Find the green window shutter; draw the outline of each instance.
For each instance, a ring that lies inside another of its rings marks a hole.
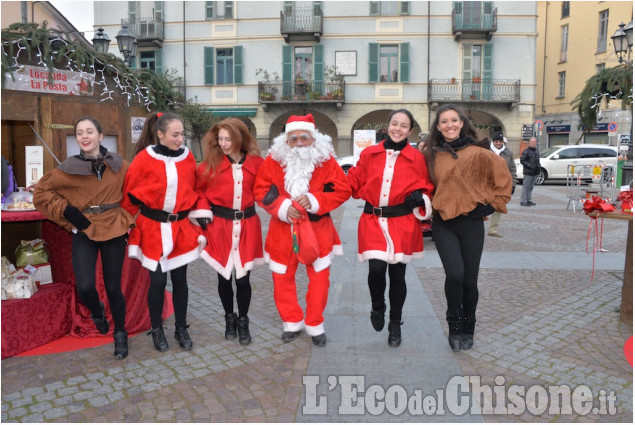
[[[163,73],[163,54],[162,49],[157,49],[155,52],[155,74],[158,75],[162,75]]]
[[[233,50],[234,66],[234,84],[243,84],[243,63],[242,46],[234,46]]]
[[[483,99],[490,100],[492,95],[493,71],[493,43],[487,43],[483,45],[483,78],[482,87]]]
[[[369,83],[379,82],[379,43],[369,43]]]
[[[316,16],[320,14],[322,10],[322,1],[313,1],[313,12]]]
[[[485,1],[484,3],[483,1],[483,12],[486,14],[491,14],[493,10],[493,2],[489,1]]]
[[[409,43],[400,43],[400,68],[399,75],[400,73],[399,80],[401,82],[409,82]]]
[[[283,52],[282,53],[283,62],[282,67],[283,94],[284,95],[291,95],[292,93],[293,64],[292,51],[292,47],[289,45],[283,45],[282,48]]]
[[[324,71],[323,48],[323,44],[317,44],[313,46],[313,73],[314,85],[313,90],[321,93],[319,94],[324,94],[324,89],[323,85],[324,81]]]
[[[214,19],[214,9],[215,5],[213,4],[216,2],[212,1],[206,1],[205,4],[206,11],[205,14],[206,19]]]
[[[214,84],[214,47],[204,47],[204,85],[210,85]]]
[[[462,93],[463,99],[468,99],[472,93],[472,44],[468,43],[464,43],[462,47],[463,47],[462,56],[462,65],[463,69],[462,74]]]
[[[372,16],[376,16],[380,15],[380,2],[378,1],[370,1],[370,15]]]
[[[232,1],[226,1],[225,4],[225,18],[228,19],[233,19],[234,17],[234,2]]]
[[[401,2],[400,3],[400,15],[409,15],[410,13],[410,2],[408,1],[403,1]]]

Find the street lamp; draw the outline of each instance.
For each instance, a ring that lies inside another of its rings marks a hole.
[[[632,46],[632,21],[630,24],[630,31],[629,29],[630,37],[630,45],[629,42],[629,38],[624,28],[625,24],[623,22],[619,24],[619,27],[611,38],[613,41],[615,52],[618,57],[619,63],[625,62],[624,57],[628,53],[629,53]]]
[[[122,29],[118,33],[116,37],[118,45],[119,50],[124,57],[124,61],[128,62],[129,58],[136,54],[136,39],[134,35],[128,30],[128,25],[122,25]]]
[[[94,49],[99,53],[107,53],[109,48],[110,40],[109,36],[105,33],[103,28],[99,28],[95,34],[92,40]]]

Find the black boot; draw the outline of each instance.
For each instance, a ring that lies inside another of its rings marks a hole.
[[[150,331],[147,333],[148,335],[152,334],[153,343],[155,347],[158,351],[163,352],[167,351],[169,347],[162,326],[152,327]]]
[[[475,327],[475,320],[476,322],[475,314],[470,315],[466,315],[464,319],[461,349],[466,350],[472,348],[473,344],[473,338]]]
[[[462,336],[463,328],[463,308],[454,308],[452,309],[448,309],[446,313],[446,319],[448,323],[449,331],[448,341],[452,351],[457,352],[461,349],[462,342],[463,340]]]
[[[388,344],[393,347],[398,347],[401,343],[401,324],[404,323],[400,321],[390,320],[388,327],[389,336],[388,337]]]
[[[236,313],[225,314],[226,327],[225,336],[226,340],[234,340],[237,336],[237,317]]]
[[[91,318],[95,325],[98,331],[102,334],[107,334],[109,330],[109,324],[105,314],[105,310],[103,302],[100,302],[101,313],[101,317],[97,318],[91,314]]]
[[[174,337],[179,342],[179,346],[183,349],[187,351],[191,350],[193,346],[192,340],[188,333],[187,329],[190,325],[187,325],[183,327],[176,327]]]
[[[115,348],[114,355],[116,359],[123,359],[127,357],[128,353],[128,335],[126,331],[115,331],[113,335]]]
[[[370,317],[371,323],[374,329],[378,332],[382,331],[384,327],[385,323],[385,319],[384,314],[386,310],[386,306],[383,302],[381,306],[373,305],[370,313]]]
[[[238,317],[237,326],[237,330],[239,337],[239,341],[241,345],[249,345],[251,341],[251,337],[249,329],[249,320],[248,316],[242,316]]]

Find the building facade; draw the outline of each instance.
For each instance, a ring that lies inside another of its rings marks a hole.
[[[134,65],[161,72],[172,70],[181,80],[185,98],[197,100],[220,116],[231,115],[243,117],[265,152],[273,138],[280,133],[289,115],[313,112],[319,129],[332,136],[337,155],[353,153],[352,141],[355,129],[376,129],[380,136],[390,110],[408,108],[417,120],[412,142],[427,133],[437,107],[446,103],[459,103],[484,138],[497,130],[505,133],[513,150],[518,154],[522,127],[534,122],[537,6],[535,2],[423,2],[271,1],[99,2],[95,4],[95,28],[102,27],[111,39],[110,52],[118,54],[115,38],[122,25],[127,25],[136,36],[138,45]]]
[[[571,103],[583,89],[587,80],[599,71],[619,64],[611,38],[621,22],[627,23],[633,19],[633,3],[624,1],[552,1],[538,3],[538,37],[537,74],[538,90],[536,94],[536,119],[543,123],[543,128],[540,134],[540,147],[545,147],[566,144],[587,143],[618,144],[621,136],[629,134],[632,123],[632,110],[621,111],[621,101],[613,102],[607,106],[603,103],[599,106],[598,123],[589,133],[583,135],[583,130],[578,128],[580,120],[577,112],[572,110]]]

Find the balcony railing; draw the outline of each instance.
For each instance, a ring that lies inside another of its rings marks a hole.
[[[428,88],[428,100],[430,103],[435,102],[476,102],[517,104],[520,100],[520,80],[464,80],[454,79],[450,80],[434,79],[429,81]]]
[[[280,12],[280,30],[286,42],[295,41],[314,41],[318,42],[323,33],[323,17],[321,9],[307,8],[297,9],[299,8],[291,8]]]
[[[134,18],[126,20],[122,20],[122,25],[124,24],[128,25],[130,30],[135,36],[140,47],[151,47],[149,46],[161,47],[164,40],[164,22],[159,18]]]
[[[270,104],[290,104],[327,103],[336,104],[339,110],[341,105],[345,100],[345,82],[321,82],[295,81],[290,81],[258,82],[258,99],[266,110]]]
[[[486,13],[480,10],[477,11],[467,10],[464,6],[457,11],[457,8],[453,9],[452,16],[452,30],[456,41],[463,36],[467,36],[471,38],[484,38],[489,41],[492,37],[493,33],[497,31],[497,10],[495,7],[491,13]]]

